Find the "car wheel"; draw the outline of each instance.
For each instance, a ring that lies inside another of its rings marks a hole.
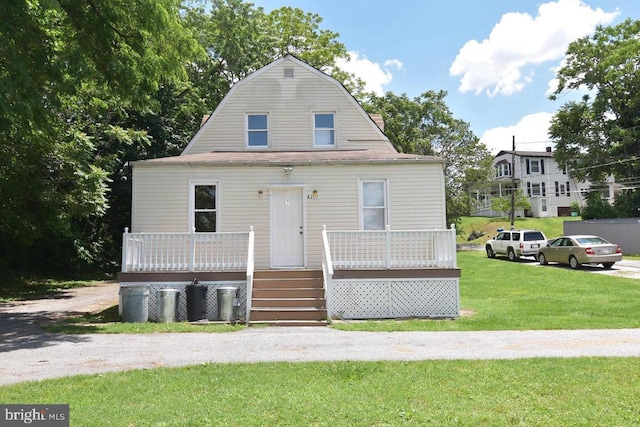
[[[518,259],[518,258],[513,248],[509,248],[507,252],[507,253],[509,260],[513,261],[517,261]]]
[[[580,264],[575,256],[571,255],[569,259],[569,264],[572,269],[579,269],[581,266],[581,264]]]
[[[495,253],[490,245],[487,245],[486,248],[486,253],[488,258],[495,258]]]
[[[541,254],[538,254],[538,260],[541,265],[547,265],[548,263],[544,254],[543,253],[539,253]]]
[[[614,264],[614,262],[607,262],[602,264],[605,269],[610,269]]]

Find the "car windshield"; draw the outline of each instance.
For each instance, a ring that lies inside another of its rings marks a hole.
[[[582,245],[592,245],[605,244],[609,244],[609,242],[599,237],[582,237],[580,238],[576,238],[577,241]]]
[[[526,241],[545,240],[545,238],[541,232],[525,232],[524,235],[524,241]]]

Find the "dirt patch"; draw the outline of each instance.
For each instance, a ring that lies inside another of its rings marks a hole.
[[[54,296],[46,296],[39,299],[24,301],[16,301],[0,304],[0,312],[9,313],[42,313],[44,317],[54,318],[65,317],[72,315],[81,315],[87,313],[96,313],[118,304],[118,298],[119,286],[118,282],[113,281],[95,282],[91,286],[68,289],[55,294]]]

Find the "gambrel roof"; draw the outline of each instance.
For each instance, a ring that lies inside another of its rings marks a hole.
[[[243,105],[245,111],[260,111],[272,108],[296,108],[286,104],[285,96],[292,97],[305,100],[307,108],[327,109],[327,99],[320,100],[320,95],[324,95],[329,91],[322,88],[332,88],[331,93],[332,99],[339,101],[342,108],[349,110],[350,120],[358,120],[360,126],[364,126],[367,131],[361,134],[347,136],[346,142],[356,144],[374,141],[392,152],[396,151],[392,144],[376,122],[362,107],[358,102],[339,81],[290,54],[287,54],[235,83],[214,111],[207,119],[183,151],[183,155],[204,151],[228,150],[228,148],[203,149],[203,145],[210,146],[211,142],[205,142],[224,119],[215,120],[226,110],[237,109],[239,104]],[[306,74],[297,81],[293,78],[282,78],[281,74],[274,73],[279,67],[286,68],[290,66],[299,68]],[[316,93],[309,93],[310,80],[316,81],[314,89],[318,89]],[[251,88],[251,92],[247,95],[245,87]],[[350,147],[342,146],[337,149],[349,149]]]

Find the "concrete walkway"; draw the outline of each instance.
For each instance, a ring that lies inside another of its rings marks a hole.
[[[368,361],[385,360],[408,361],[448,359],[507,359],[545,357],[578,357],[583,356],[640,357],[640,329],[604,330],[458,332],[396,332],[392,333],[348,332],[319,327],[277,328],[250,328],[234,333],[187,333],[112,335],[64,335],[44,332],[37,324],[53,317],[117,302],[117,284],[102,284],[98,289],[86,288],[70,291],[71,295],[52,299],[0,305],[0,385],[74,375],[206,363],[265,362],[280,361],[292,362],[349,360]],[[46,308],[57,304],[60,311],[53,312]],[[82,301],[87,305],[80,307],[74,305]]]

